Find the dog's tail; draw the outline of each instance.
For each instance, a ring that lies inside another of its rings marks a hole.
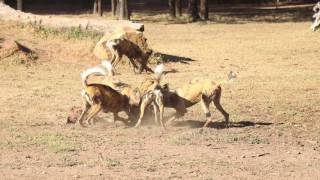
[[[237,74],[232,71],[230,71],[226,80],[224,80],[218,83],[219,86],[233,82],[237,77]]]
[[[86,70],[81,73],[82,83],[84,87],[87,87],[88,85],[87,80],[89,76],[94,74],[95,75],[102,76],[106,76],[107,74],[106,70],[100,67],[92,67],[94,68],[90,68]]]
[[[162,76],[164,72],[165,66],[164,68],[164,64],[161,64],[157,65],[154,71],[156,76],[156,78],[159,82],[160,81]]]
[[[114,76],[114,73],[112,64],[107,60],[103,60],[101,63],[103,67],[107,70],[108,76]]]

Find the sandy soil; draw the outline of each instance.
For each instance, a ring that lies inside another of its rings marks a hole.
[[[99,63],[91,54],[95,41],[88,38],[69,38],[58,34],[37,32],[31,28],[8,23],[0,22],[0,39],[13,38],[35,50],[39,57],[37,64],[28,67],[14,63],[12,60],[0,60],[0,85],[1,89],[0,104],[0,175],[4,179],[165,179],[320,179],[320,131],[319,114],[320,90],[319,51],[318,32],[314,33],[309,31],[310,22],[290,23],[274,23],[214,24],[204,25],[200,23],[178,25],[146,24],[146,35],[151,48],[164,54],[171,62],[166,63],[167,69],[177,69],[177,73],[167,74],[162,81],[170,83],[171,88],[177,88],[194,77],[204,77],[219,81],[224,79],[230,70],[237,72],[238,78],[234,83],[223,86],[222,104],[231,116],[232,126],[224,129],[222,116],[212,107],[213,116],[216,121],[208,128],[201,132],[200,128],[206,119],[199,105],[190,108],[186,116],[173,123],[166,132],[156,125],[148,124],[138,129],[127,127],[120,123],[115,124],[109,123],[110,115],[100,114],[106,120],[88,128],[82,128],[77,125],[66,125],[66,117],[70,107],[81,105],[80,93],[81,85],[79,73],[86,68]],[[119,78],[128,83],[135,85],[140,83],[146,75],[135,75],[124,65],[120,71]],[[173,111],[167,108],[164,115],[168,116]]]

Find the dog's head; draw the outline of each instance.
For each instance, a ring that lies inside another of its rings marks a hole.
[[[67,117],[67,124],[75,124],[79,118],[82,112],[82,108],[80,107],[72,107],[70,110],[70,111]]]

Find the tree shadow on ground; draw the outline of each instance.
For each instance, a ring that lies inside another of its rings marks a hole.
[[[242,121],[236,122],[230,122],[228,127],[226,126],[224,121],[211,122],[208,127],[209,128],[221,129],[230,128],[241,128],[253,126],[252,127],[259,125],[257,126],[268,126],[273,124],[274,123],[264,122],[256,122],[245,120]],[[174,122],[173,121],[172,126],[179,127],[184,127],[197,128],[201,128],[204,126],[205,122],[193,120],[189,120],[185,121],[182,121]]]

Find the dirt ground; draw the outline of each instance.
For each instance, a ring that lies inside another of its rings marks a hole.
[[[177,73],[170,73],[164,76],[163,82],[168,82],[171,88],[176,88],[195,77],[210,78],[217,81],[224,80],[231,69],[239,76],[235,82],[223,86],[222,105],[230,114],[232,123],[230,128],[224,128],[222,115],[211,106],[214,121],[210,127],[200,131],[205,119],[199,104],[191,108],[185,116],[168,126],[168,130],[164,131],[159,127],[150,123],[138,129],[127,127],[121,123],[113,124],[109,122],[111,116],[101,114],[104,120],[88,128],[82,128],[78,125],[66,125],[66,117],[71,106],[81,106],[80,90],[81,86],[79,73],[86,68],[99,63],[90,53],[97,39],[85,37],[71,37],[46,31],[37,31],[30,27],[0,21],[0,40],[15,39],[36,51],[39,58],[35,64],[26,66],[11,59],[0,60],[0,85],[1,89],[0,104],[0,175],[4,179],[233,179],[320,179],[320,128],[319,117],[320,90],[319,33],[309,31],[310,22],[284,23],[202,24],[204,23],[176,24],[146,23],[145,31],[149,44],[155,50],[164,54],[169,61],[165,64],[167,69],[176,69]],[[127,66],[122,66],[119,77],[125,82],[136,85],[142,82],[146,74],[134,75]],[[165,109],[165,116],[171,115],[172,110]]]

